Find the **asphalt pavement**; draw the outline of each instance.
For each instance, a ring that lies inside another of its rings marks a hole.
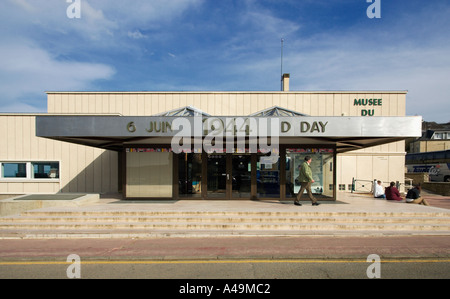
[[[288,237],[279,236],[275,237],[251,237],[187,238],[178,237],[162,238],[138,239],[28,239],[0,240],[0,260],[65,260],[70,254],[75,254],[84,260],[191,260],[196,259],[209,260],[232,259],[292,259],[319,258],[323,259],[344,258],[366,258],[371,254],[376,254],[382,258],[450,258],[450,236],[382,236],[378,237],[326,236],[300,236]]]

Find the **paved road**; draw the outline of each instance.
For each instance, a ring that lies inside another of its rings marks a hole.
[[[66,278],[68,266],[74,265],[75,259],[67,264],[67,256],[74,254],[80,258],[81,278],[210,278],[249,279],[300,278],[367,278],[367,268],[375,262],[367,262],[367,257],[372,254],[380,256],[381,278],[450,278],[450,236],[334,237],[250,237],[125,239],[5,240],[0,240],[0,278]]]
[[[337,236],[305,236],[255,237],[181,238],[119,239],[23,239],[0,240],[0,260],[59,260],[64,259],[71,254],[76,254],[85,259],[105,259],[109,260],[126,259],[151,259],[155,260],[192,259],[222,259],[251,258],[264,259],[307,258],[363,258],[375,253],[381,257],[400,258],[431,257],[450,258],[450,236],[395,236],[365,237]]]
[[[200,260],[178,261],[135,260],[121,261],[111,261],[99,260],[81,261],[78,265],[75,259],[68,263],[60,261],[6,261],[0,262],[0,278],[29,279],[59,279],[72,278],[95,279],[136,279],[140,278],[153,279],[254,279],[262,280],[279,279],[362,279],[372,278],[393,279],[450,279],[450,259],[435,258],[431,259],[381,259],[379,263],[375,260],[359,259],[300,259],[278,260],[257,260],[253,259],[233,260]]]

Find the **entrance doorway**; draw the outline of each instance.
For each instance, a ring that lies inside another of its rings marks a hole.
[[[201,198],[202,190],[202,154],[192,153],[182,153],[178,155],[178,196],[181,198]]]
[[[331,199],[335,197],[334,178],[335,173],[333,149],[306,149],[285,147],[278,157],[269,154],[257,153],[185,153],[177,154],[175,160],[176,181],[178,181],[176,198],[185,199],[219,199],[223,200],[254,199],[270,199],[291,200],[298,194],[300,187],[296,179],[299,174],[299,168],[307,155],[312,157],[313,161],[311,165],[315,182],[312,186],[312,190],[316,197]]]
[[[251,154],[207,154],[207,198],[235,199],[250,198],[251,196],[252,180],[252,158]]]
[[[232,154],[232,185],[231,183],[232,190],[232,198],[251,198],[252,167],[251,156],[250,154],[245,154],[241,155],[237,154]]]
[[[227,161],[230,155],[224,154],[207,154],[207,198],[229,198],[228,182],[230,178],[229,170],[227,165]]]

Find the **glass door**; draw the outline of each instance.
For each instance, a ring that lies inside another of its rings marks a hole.
[[[280,198],[280,184],[281,180],[280,171],[280,161],[279,157],[273,157],[268,154],[264,155],[258,155],[256,168],[257,170],[257,198]]]
[[[211,199],[240,199],[263,198],[280,198],[280,178],[279,174],[280,166],[279,159],[273,160],[273,158],[266,155],[246,154],[217,154],[207,154],[206,165],[206,198]]]
[[[178,161],[178,175],[179,197],[188,198],[200,198],[202,190],[202,160],[201,154],[193,153],[182,153],[177,155]]]
[[[207,198],[223,198],[228,199],[229,197],[228,187],[230,178],[230,176],[227,165],[227,154],[207,154]]]
[[[251,154],[233,154],[232,157],[232,198],[245,198],[249,199],[251,196]]]

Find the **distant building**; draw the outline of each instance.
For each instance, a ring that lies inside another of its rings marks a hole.
[[[450,123],[445,124],[441,124],[431,123],[424,122],[423,127],[423,132],[421,137],[417,139],[410,143],[410,148],[409,152],[413,153],[429,152],[440,151],[450,150]]]
[[[422,127],[422,136],[409,143],[409,151],[406,157],[405,165],[408,173],[424,173],[428,175],[430,181],[437,182],[450,182],[450,123],[444,124],[438,124],[434,122],[423,122]]]

